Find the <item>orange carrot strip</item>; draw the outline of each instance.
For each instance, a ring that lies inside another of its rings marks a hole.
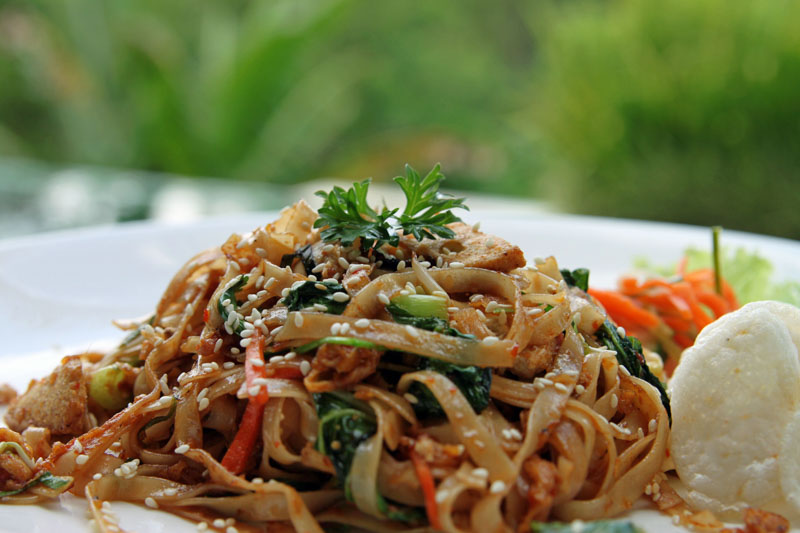
[[[636,294],[640,291],[640,287],[638,279],[634,277],[630,276],[625,276],[619,279],[619,288],[621,293],[628,295]]]
[[[705,312],[696,299],[691,287],[687,282],[680,282],[675,284],[675,292],[685,300],[689,306],[692,312],[692,318],[693,322],[697,328],[697,333],[704,327],[714,320]]]
[[[232,473],[237,475],[243,472],[248,460],[252,455],[255,448],[256,441],[261,431],[261,421],[263,416],[264,404],[259,401],[256,396],[249,400],[237,432],[233,441],[226,452],[221,462],[222,466]]]
[[[435,486],[433,477],[429,465],[412,449],[410,456],[420,483],[424,498],[427,517],[431,526],[437,530],[443,529],[439,518],[438,507],[435,498]]]
[[[248,392],[254,385],[254,380],[258,378],[266,378],[266,371],[263,354],[264,348],[264,336],[257,327],[254,332],[246,349],[245,367],[246,385]],[[269,398],[266,386],[261,386],[259,394],[255,398],[261,405],[265,404]]]
[[[644,327],[656,327],[660,322],[658,316],[644,309],[638,305],[630,298],[615,291],[593,289],[589,288],[589,293],[599,301],[605,308],[608,313],[617,321],[618,318],[627,317],[633,322],[639,324]]]
[[[688,333],[692,324],[691,317],[688,319],[680,318],[672,316],[662,316],[661,318],[668,327],[676,333]]]
[[[705,291],[697,291],[696,296],[698,301],[706,306],[713,311],[714,315],[718,318],[731,310],[727,301],[721,296],[713,292]]]
[[[691,319],[692,315],[690,307],[684,300],[673,293],[671,287],[670,290],[653,290],[641,295],[637,298],[640,302],[648,304],[654,307],[663,313],[675,314],[687,320]]]

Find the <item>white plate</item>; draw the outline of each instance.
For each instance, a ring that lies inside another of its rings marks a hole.
[[[206,248],[221,244],[232,232],[244,233],[275,218],[276,213],[254,213],[181,224],[131,223],[116,226],[55,233],[0,242],[0,380],[23,390],[28,380],[47,374],[63,354],[107,347],[122,337],[111,324],[111,319],[143,316],[151,311],[172,275],[189,257]],[[618,276],[630,269],[634,258],[643,256],[657,263],[675,262],[688,246],[710,247],[710,232],[707,228],[588,217],[538,215],[525,218],[488,211],[471,212],[465,220],[471,223],[481,219],[483,231],[496,234],[522,247],[528,260],[553,254],[563,268],[588,267],[592,286],[613,287]],[[86,503],[76,498],[67,497],[47,507],[0,506],[0,532],[49,532],[57,522],[60,533],[86,532]],[[800,279],[800,243],[726,230],[722,237],[725,246],[742,246],[759,252],[774,263],[777,279]],[[195,531],[194,526],[174,516],[130,504],[113,503],[123,527],[143,533]],[[646,509],[632,513],[632,519],[650,531],[678,531],[666,517]]]

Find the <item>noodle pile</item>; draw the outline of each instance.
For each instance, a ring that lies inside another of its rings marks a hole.
[[[302,202],[285,211],[277,221],[192,258],[170,281],[151,318],[131,325],[132,333],[113,353],[82,358],[87,374],[115,364],[128,370],[133,401],[116,413],[89,402],[93,428],[62,445],[58,443],[34,471],[71,478],[71,492],[88,496],[100,529],[114,531],[100,503],[117,500],[140,502],[200,521],[232,519],[239,531],[277,530],[319,532],[343,525],[369,531],[530,531],[531,521],[591,519],[613,516],[630,508],[661,469],[669,434],[669,419],[657,389],[630,373],[595,334],[608,317],[589,295],[565,282],[554,258],[505,271],[478,268],[448,260],[454,251],[426,257],[410,236],[372,256],[319,241],[319,231],[311,229],[317,214]],[[442,299],[451,331],[405,324],[386,309],[400,296],[421,295]],[[240,472],[231,472],[220,463],[239,432],[248,403],[264,398],[256,440]],[[260,378],[247,377],[248,345],[262,342],[265,353]],[[293,309],[286,303],[301,291],[317,288],[327,301]],[[474,378],[474,389],[463,384]]]

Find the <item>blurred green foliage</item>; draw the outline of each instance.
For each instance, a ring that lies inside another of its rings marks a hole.
[[[489,178],[499,179],[507,193],[525,186],[525,170],[536,164],[534,155],[502,117],[525,101],[532,60],[530,36],[513,1],[416,3],[337,0],[195,1],[116,0],[112,2],[35,0],[5,3],[0,15],[0,79],[5,80],[0,89],[0,153],[59,161],[107,164],[186,174],[291,182],[329,175],[388,177],[395,175],[406,161],[425,168],[440,160],[447,162],[448,175],[473,188],[490,188]]]
[[[757,2],[742,0],[672,0],[665,2],[626,0],[605,2],[565,2],[548,11],[541,23],[541,55],[530,118],[549,154],[546,181],[564,208],[584,213],[710,224],[800,238],[800,76],[800,3],[788,0]]]
[[[375,2],[365,0],[175,1],[5,0],[0,6],[0,154],[69,164],[88,163],[179,173],[288,183],[328,175],[389,178],[407,162],[424,169],[441,160],[449,186],[525,196],[548,196],[566,211],[709,224],[800,238],[800,212],[793,203],[800,194],[800,39],[800,4],[791,0],[673,0],[659,4],[642,0],[493,1]]]

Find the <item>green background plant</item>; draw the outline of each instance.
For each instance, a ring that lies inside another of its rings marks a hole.
[[[568,211],[726,226],[800,238],[800,215],[794,204],[800,192],[800,31],[800,4],[785,0],[756,3],[737,0],[515,2],[511,1],[372,2],[364,0],[275,0],[271,1],[211,0],[205,2],[6,0],[0,6],[0,156],[43,160],[58,165],[88,164],[287,184],[325,176],[391,178],[406,161],[421,169],[441,161],[450,187],[543,198]]]

